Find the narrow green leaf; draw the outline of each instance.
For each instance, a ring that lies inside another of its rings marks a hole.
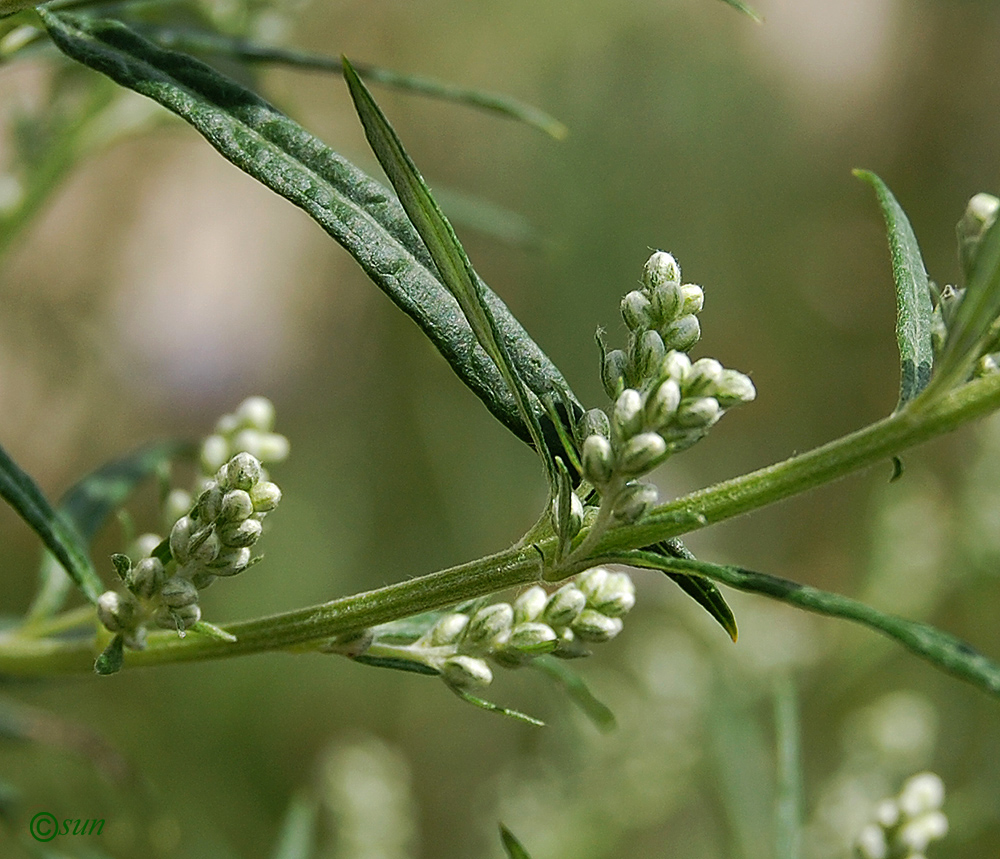
[[[545,727],[544,722],[519,711],[504,707],[477,697],[465,690],[449,685],[451,690],[464,701],[482,709],[537,727]]]
[[[722,594],[712,581],[703,576],[672,573],[665,573],[688,595],[710,614],[730,636],[735,643],[738,639],[738,629],[735,617]],[[681,540],[675,538],[649,547],[645,550],[666,556],[694,560],[695,556],[686,547]]]
[[[141,483],[174,458],[191,454],[195,448],[188,442],[169,441],[146,446],[128,455],[105,464],[76,483],[61,499],[58,509],[74,526],[87,546],[110,514],[121,507]],[[71,581],[55,558],[48,551],[43,557],[40,570],[40,588],[28,613],[28,620],[32,621],[51,616],[61,608],[67,595]]]
[[[520,416],[529,429],[533,445],[543,461],[553,494],[557,491],[556,465],[543,436],[538,418],[528,399],[528,391],[510,356],[493,315],[485,300],[481,282],[449,222],[434,199],[429,188],[404,148],[400,139],[348,61],[343,58],[344,75],[368,140],[408,217],[429,251],[442,281],[457,301],[477,340],[498,368],[508,390],[515,400]]]
[[[562,660],[548,655],[542,655],[531,661],[529,665],[562,685],[572,700],[601,732],[608,732],[616,728],[616,720],[613,712],[604,704],[594,696],[581,676]]]
[[[896,292],[897,314],[896,333],[900,356],[901,374],[898,409],[917,396],[928,385],[933,365],[933,353],[931,336],[933,311],[928,278],[917,241],[910,224],[903,210],[884,182],[872,172],[856,169],[853,174],[874,188],[886,223]]]
[[[464,383],[479,397],[495,417],[522,440],[532,443],[531,433],[495,364],[481,347],[454,297],[440,280],[434,262],[396,199],[390,192],[258,96],[191,57],[159,48],[118,22],[54,12],[41,6],[38,11],[56,45],[71,57],[163,105],[196,128],[226,159],[305,211],[356,259],[368,276],[419,325]],[[483,285],[482,291],[518,372],[535,398],[563,391],[574,406],[574,414],[565,417],[572,426],[583,411],[560,373],[519,324],[500,299]],[[532,399],[532,411],[543,422],[547,443],[558,452],[560,442],[539,401]]]
[[[95,662],[94,668],[96,673],[103,676],[112,675],[121,670],[124,660],[124,643],[122,634],[116,634]]]
[[[234,643],[238,641],[237,637],[215,625],[204,621],[199,621],[187,629],[192,633],[203,635],[214,640],[230,643]]]
[[[353,661],[369,666],[385,668],[433,676],[439,676],[440,672],[426,664],[399,657],[380,657],[362,654],[352,657]]]
[[[508,855],[509,859],[531,859],[530,855],[518,840],[502,822],[499,825],[502,843]]]
[[[362,79],[403,91],[475,107],[527,124],[557,139],[564,139],[568,133],[567,126],[540,109],[505,95],[464,87],[423,76],[403,73],[373,65],[354,62],[353,67]],[[190,53],[212,53],[251,63],[276,64],[305,70],[341,73],[344,68],[340,60],[320,54],[265,46],[246,40],[210,31],[140,25],[137,30],[165,47]]]
[[[722,0],[724,2],[753,19],[757,23],[763,23],[763,19],[762,16],[742,0]]]
[[[294,795],[290,801],[284,817],[276,846],[272,855],[274,859],[307,859],[314,855],[315,847],[318,809],[316,802],[302,792]]]
[[[919,657],[995,696],[1000,697],[1000,665],[977,651],[965,642],[930,625],[887,614],[857,600],[785,579],[734,566],[714,564],[696,560],[668,557],[644,550],[615,552],[601,557],[602,562],[627,564],[672,573],[701,575],[743,591],[764,595],[819,614],[846,619],[866,626],[894,639]]]
[[[103,588],[90,560],[85,544],[70,521],[53,510],[49,503],[35,483],[9,456],[0,446],[0,494],[37,534],[91,603],[95,603]]]

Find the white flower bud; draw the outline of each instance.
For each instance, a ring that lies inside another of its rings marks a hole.
[[[243,401],[236,409],[235,415],[240,425],[264,432],[269,432],[273,429],[275,418],[275,410],[271,401],[262,396],[252,396]]]
[[[894,827],[898,824],[900,817],[900,810],[896,801],[892,799],[887,799],[882,801],[877,805],[875,816],[876,820],[880,826],[887,829]]]
[[[576,585],[584,595],[588,602],[592,602],[595,596],[604,586],[610,574],[606,568],[602,567],[594,567],[582,573],[576,577]]]
[[[573,623],[586,606],[586,596],[578,589],[574,583],[568,583],[550,595],[544,610],[541,615],[541,620],[547,624],[557,628],[568,626]]]
[[[165,582],[160,590],[160,598],[168,608],[179,608],[195,604],[198,599],[198,590],[191,581],[183,577],[173,576]]]
[[[205,525],[212,523],[219,515],[224,492],[218,484],[210,480],[198,497],[197,504],[191,515]]]
[[[249,547],[239,547],[237,548],[227,548],[220,551],[219,555],[210,566],[211,573],[217,576],[231,576],[243,572],[251,563],[251,553]]]
[[[217,477],[218,482],[225,490],[240,489],[247,491],[260,479],[261,465],[257,458],[246,452],[240,452],[235,455],[221,468]]]
[[[171,525],[182,516],[186,515],[191,509],[193,504],[193,500],[190,493],[185,490],[177,488],[170,491],[164,501],[162,515],[165,522]]]
[[[224,436],[218,434],[214,434],[207,437],[202,443],[200,454],[200,460],[203,471],[207,474],[213,474],[227,461],[230,455],[230,444]]]
[[[704,303],[704,294],[701,286],[693,284],[683,284],[680,288],[683,303],[679,314],[680,316],[697,314],[703,309]]]
[[[239,432],[233,439],[232,445],[235,450],[248,452],[262,462],[271,463],[280,462],[287,458],[290,451],[290,443],[286,437],[277,433],[263,432],[253,429],[246,429]]]
[[[228,491],[222,498],[217,517],[220,525],[239,523],[249,518],[256,511],[250,492],[238,489]],[[251,488],[257,489],[258,484]]]
[[[609,438],[611,434],[610,420],[604,410],[595,408],[587,411],[580,420],[577,426],[578,437],[586,438],[591,435],[597,435]]]
[[[671,254],[663,251],[656,251],[649,258],[645,264],[643,272],[643,282],[647,289],[652,290],[664,283],[679,283],[681,278],[681,269]]]
[[[635,589],[632,580],[625,572],[609,572],[604,580],[593,594],[588,597],[588,605],[607,617],[620,618],[627,614],[635,605]]]
[[[756,396],[756,390],[750,378],[741,372],[725,368],[713,394],[722,408],[729,408],[736,405],[753,401]]]
[[[639,391],[627,387],[618,397],[615,403],[613,415],[613,423],[621,438],[628,439],[641,429],[642,419],[643,399]]]
[[[624,385],[624,379],[629,361],[624,351],[620,350],[613,350],[606,354],[602,367],[602,383],[609,398],[617,398],[620,387]]]
[[[628,476],[638,476],[650,470],[666,452],[667,448],[666,442],[659,434],[652,432],[645,432],[634,436],[627,442],[622,450],[619,460],[619,470],[621,474]]]
[[[164,608],[159,610],[154,617],[154,621],[158,627],[181,632],[191,627],[201,619],[201,610],[197,603],[187,605],[175,608]]]
[[[711,358],[702,358],[693,363],[685,381],[683,390],[686,397],[707,396],[714,395],[716,387],[723,375],[723,368],[720,362]]]
[[[508,603],[495,603],[483,607],[473,614],[462,643],[470,648],[487,651],[506,640],[513,623],[513,609]]]
[[[570,509],[568,519],[568,533],[562,536],[567,538],[571,538],[579,532],[583,524],[584,516],[584,508],[582,502],[574,492],[570,492]],[[552,500],[552,517],[554,525],[558,531],[558,524],[561,518],[560,502],[559,495]]]
[[[278,505],[281,499],[282,495],[280,488],[275,483],[265,480],[261,480],[252,487],[249,494],[252,502],[254,512],[261,513],[265,513],[273,511]]]
[[[632,351],[632,365],[636,379],[643,380],[656,376],[658,372],[666,351],[663,341],[659,334],[653,330],[646,330],[640,337],[636,339]]]
[[[131,557],[143,558],[151,555],[156,548],[162,541],[162,537],[154,533],[144,533],[136,538],[130,546],[127,554]]]
[[[687,354],[682,351],[672,351],[667,353],[661,365],[661,373],[674,380],[682,389],[693,364]]]
[[[207,564],[215,560],[219,553],[221,548],[220,538],[214,530],[208,530],[192,539],[189,545],[190,557],[191,562],[197,564]]]
[[[610,640],[619,634],[623,627],[622,619],[608,617],[593,609],[585,609],[573,623],[572,628],[575,634],[584,641],[599,643]]]
[[[528,622],[514,626],[505,647],[527,654],[536,654],[547,653],[555,650],[558,643],[558,636],[552,628],[544,623]]]
[[[219,528],[218,537],[222,544],[231,548],[239,548],[250,547],[256,543],[262,532],[262,523],[255,518],[249,518],[241,522],[234,522],[223,525]]]
[[[158,592],[166,577],[163,563],[156,557],[145,557],[136,563],[131,572],[133,592],[140,596],[148,598]]]
[[[520,624],[536,621],[546,606],[548,599],[548,595],[542,587],[535,585],[520,594],[514,602],[512,606],[514,614],[513,624]]]
[[[171,530],[169,541],[172,557],[180,564],[186,563],[190,557],[189,545],[196,528],[194,520],[187,516],[182,516],[174,525]]]
[[[611,479],[613,472],[613,451],[610,442],[603,436],[594,434],[587,437],[582,445],[582,465],[584,477],[593,485],[599,487],[604,485]]]
[[[959,254],[966,281],[971,278],[979,247],[984,234],[995,221],[1000,211],[1000,199],[989,194],[979,193],[972,197],[963,216],[956,226],[959,245]]]
[[[701,335],[700,323],[697,317],[691,314],[681,316],[660,331],[665,346],[668,350],[672,349],[686,352],[697,343]]]
[[[656,430],[660,429],[668,425],[674,418],[678,407],[681,401],[681,391],[677,382],[673,378],[668,378],[656,388],[652,395],[647,399],[646,408],[646,425]]]
[[[613,512],[614,518],[626,524],[631,524],[639,520],[656,502],[658,498],[658,493],[656,488],[650,484],[631,482],[621,492],[615,502]]]
[[[458,654],[447,659],[442,667],[442,677],[450,684],[462,690],[488,685],[492,682],[493,676],[492,672],[485,660]]]
[[[678,316],[682,315],[683,297],[679,283],[669,282],[656,287],[651,296],[651,312],[653,324],[659,329],[673,322]]]
[[[863,859],[888,859],[888,845],[884,831],[880,826],[872,824],[864,827],[858,836],[856,844],[857,849]]]
[[[457,612],[448,614],[439,619],[431,629],[428,636],[428,643],[432,646],[441,646],[451,644],[458,640],[468,625],[470,617],[466,614]]]
[[[945,791],[943,782],[939,776],[931,772],[923,772],[911,777],[904,785],[898,799],[898,805],[903,814],[909,817],[916,817],[924,813],[940,809],[943,803]]]
[[[99,620],[106,629],[112,633],[130,629],[134,626],[136,615],[136,605],[132,600],[114,591],[106,591],[100,595],[97,601],[97,615]]]
[[[907,822],[900,829],[896,835],[896,841],[907,849],[911,853],[923,853],[932,841],[940,839],[948,832],[948,822],[946,817],[941,811],[932,811]]]
[[[644,331],[650,327],[651,319],[651,302],[641,291],[635,290],[626,294],[622,300],[620,308],[623,319],[628,328],[633,332]]]
[[[224,436],[230,436],[240,428],[240,420],[235,413],[224,415],[218,419],[215,428],[215,433]]]
[[[715,424],[722,415],[722,411],[717,400],[712,397],[698,397],[693,399],[683,401],[677,412],[676,423],[682,428],[707,428]]]

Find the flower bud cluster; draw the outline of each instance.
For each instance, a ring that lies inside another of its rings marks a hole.
[[[269,454],[272,461],[287,456],[287,439],[272,432],[274,413],[270,402],[259,396],[245,400],[235,414],[225,416],[202,447],[201,464],[204,469],[221,443],[234,452],[218,465],[212,477],[202,476],[196,501],[181,489],[169,493],[164,510],[170,518],[169,536],[163,541],[156,535],[143,535],[133,552],[136,562],[126,555],[113,555],[113,563],[127,593],[107,591],[98,599],[98,618],[108,631],[122,635],[124,645],[134,650],[145,647],[147,624],[182,633],[200,620],[199,592],[218,578],[236,575],[255,563],[251,550],[261,535],[265,517],[278,506],[282,492],[268,477],[257,455],[244,450],[233,450],[243,443]]]
[[[512,603],[493,603],[465,612],[460,611],[444,615],[420,638],[407,648],[409,657],[438,669],[446,682],[460,690],[491,684],[494,675],[487,659],[503,667],[521,667],[541,654],[550,653],[563,659],[588,655],[587,644],[609,641],[622,631],[624,617],[635,604],[635,589],[628,575],[599,567],[589,570],[549,595],[540,585],[529,588]]]
[[[880,802],[876,810],[876,822],[864,827],[857,840],[855,853],[861,859],[921,859],[930,843],[944,837],[948,829],[948,819],[941,810],[944,798],[944,784],[935,773],[926,772],[910,777],[897,797]]]
[[[622,315],[630,332],[627,349],[608,352],[604,359],[602,381],[613,402],[610,418],[598,409],[586,413],[578,426],[584,477],[604,495],[612,490],[615,518],[635,522],[656,499],[655,489],[635,481],[669,456],[688,447],[703,437],[730,407],[754,400],[757,391],[748,377],[707,357],[692,362],[686,353],[701,336],[697,315],[703,307],[704,295],[700,286],[681,283],[680,267],[670,254],[657,250],[647,261],[643,274],[643,289],[628,293],[622,301]]]

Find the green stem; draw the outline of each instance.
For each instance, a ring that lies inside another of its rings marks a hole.
[[[552,569],[541,570],[539,551],[546,557],[554,557],[555,537],[511,549],[430,575],[294,611],[224,626],[237,642],[190,634],[183,639],[172,633],[153,633],[145,651],[126,653],[125,667],[234,656],[283,649],[387,622],[536,581],[565,578],[606,560],[655,567],[664,563],[663,557],[632,551],[750,511],[888,459],[895,454],[1000,408],[1000,375],[992,375],[965,384],[947,395],[929,402],[922,397],[889,418],[805,454],[660,505],[638,524],[609,528],[586,558],[574,556]],[[740,571],[722,582],[787,601],[808,609],[860,621],[888,633],[934,662],[984,686],[981,674],[975,679],[967,674],[970,658],[957,643],[943,654],[921,644],[926,627],[895,619],[846,598],[820,594],[810,605],[807,601],[814,590],[790,583],[780,592],[768,587],[771,577],[739,578],[749,571]],[[37,675],[90,671],[99,648],[93,637],[73,640],[32,639],[14,630],[0,637],[0,675]],[[714,575],[694,567],[680,568],[697,562],[669,559],[675,571]],[[841,601],[824,604],[828,596]],[[1000,675],[993,682],[1000,691]]]

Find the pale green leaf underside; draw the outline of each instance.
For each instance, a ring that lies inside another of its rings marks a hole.
[[[897,312],[896,333],[900,356],[901,374],[898,408],[915,398],[929,383],[933,365],[933,353],[931,336],[932,322],[932,308],[928,278],[917,241],[910,224],[903,210],[884,182],[876,174],[863,170],[855,170],[854,175],[871,185],[875,190],[886,224],[896,290]]]
[[[496,365],[479,345],[455,298],[438,278],[434,262],[393,194],[258,96],[192,57],[159,48],[118,22],[55,13],[43,8],[38,10],[55,43],[71,57],[103,73],[124,86],[148,96],[190,123],[228,160],[306,212],[349,252],[373,281],[418,324],[463,381],[504,425],[529,444],[531,436]],[[532,395],[532,411],[540,418],[548,444],[558,450],[558,438],[536,397],[563,391],[579,414],[583,412],[561,374],[527,334],[500,299],[483,285],[481,290],[512,361]]]

